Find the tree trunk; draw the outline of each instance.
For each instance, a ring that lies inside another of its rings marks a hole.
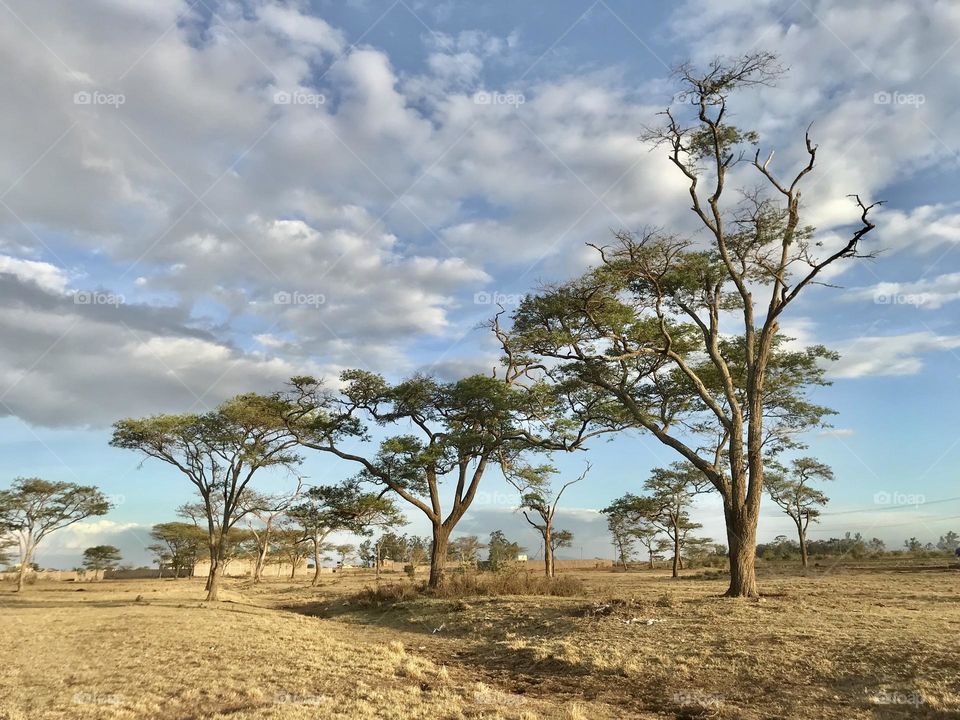
[[[741,515],[726,511],[730,570],[730,584],[726,593],[726,597],[759,597],[755,568],[757,518],[744,511]]]
[[[311,587],[314,587],[318,585],[320,580],[320,548],[321,542],[318,535],[314,535],[313,540],[314,556],[315,572],[311,583]]]
[[[225,547],[222,541],[217,544],[214,560],[207,581],[207,601],[217,601],[220,581],[226,567],[225,556]]]
[[[24,554],[18,570],[17,581],[17,592],[21,592],[24,589],[26,573],[32,561],[33,547],[27,542],[24,547]]]
[[[380,577],[382,564],[381,551],[381,547],[379,543],[375,544],[375,578],[379,581]]]
[[[674,524],[673,531],[674,549],[674,553],[672,565],[672,577],[677,579],[680,562],[680,541],[679,530],[676,524]]]
[[[797,523],[801,556],[802,566],[805,570],[808,566],[808,557],[805,534],[805,529],[799,522]]]
[[[652,548],[648,548],[648,566],[651,571],[655,569],[654,557]]]
[[[545,571],[546,577],[550,578],[554,577],[555,572],[554,563],[553,551],[551,543],[552,537],[552,530],[548,527],[543,531],[544,543],[544,555]]]
[[[444,583],[445,567],[448,550],[448,542],[450,533],[450,529],[440,524],[434,524],[432,533],[433,541],[431,553],[431,560],[430,575],[428,583],[428,587],[432,589],[438,588]]]

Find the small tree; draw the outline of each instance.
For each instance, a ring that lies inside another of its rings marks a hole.
[[[941,535],[936,545],[937,549],[952,554],[960,545],[960,535],[953,531],[948,531],[945,535]]]
[[[347,558],[353,554],[356,548],[353,544],[339,544],[334,546],[334,549],[340,557],[339,562],[341,566],[345,566]]]
[[[485,549],[487,546],[481,542],[476,535],[468,535],[459,537],[451,540],[449,547],[450,557],[458,561],[462,567],[471,567],[475,568],[478,560],[480,550]]]
[[[916,537],[912,537],[904,541],[904,546],[907,551],[913,554],[920,553],[923,549],[923,545]]]
[[[802,457],[792,461],[790,469],[777,465],[771,468],[767,481],[767,490],[771,498],[793,521],[797,530],[800,549],[802,567],[808,567],[807,530],[811,522],[817,522],[820,515],[820,508],[828,502],[827,496],[818,489],[811,487],[813,481],[828,481],[834,478],[832,470],[828,465],[810,457]]]
[[[272,548],[281,562],[288,562],[291,566],[290,579],[295,579],[297,570],[306,558],[314,554],[315,567],[316,571],[315,576],[319,574],[319,555],[329,549],[329,545],[321,544],[311,549],[310,538],[305,536],[301,528],[280,526],[274,530],[273,535]]]
[[[509,541],[505,535],[501,530],[494,530],[490,535],[488,546],[488,560],[491,570],[497,571],[503,569],[516,561],[519,554],[522,550],[518,543]]]
[[[35,478],[16,478],[9,490],[0,491],[0,527],[12,536],[19,548],[19,565],[17,579],[17,592],[23,590],[27,569],[32,565],[36,548],[43,539],[52,533],[89,517],[104,515],[111,509],[111,505],[101,491],[94,487],[65,482],[53,482]]]
[[[151,537],[158,542],[147,548],[159,558],[161,566],[161,577],[164,562],[169,564],[173,570],[175,578],[180,578],[181,574],[192,576],[197,561],[204,549],[207,539],[203,530],[194,523],[178,522],[168,522],[154,525],[151,531]]]
[[[255,549],[253,580],[255,584],[261,582],[264,568],[271,548],[271,536],[275,526],[285,513],[298,499],[302,486],[301,482],[298,478],[296,487],[291,493],[270,495],[256,492],[245,493],[241,504],[247,515],[247,528],[251,534]]]
[[[535,467],[527,466],[514,470],[508,465],[504,465],[504,476],[508,481],[521,495],[520,509],[528,523],[539,533],[543,542],[545,573],[546,577],[555,577],[554,553],[557,548],[569,546],[572,542],[572,534],[568,532],[561,538],[554,538],[553,520],[562,495],[571,486],[583,480],[591,468],[588,462],[587,467],[580,476],[564,484],[554,493],[551,488],[550,477],[558,472],[553,466],[545,465]]]
[[[311,585],[319,584],[320,573],[321,551],[327,538],[331,533],[342,530],[359,534],[368,534],[374,528],[386,528],[401,524],[404,520],[392,500],[380,494],[363,492],[358,481],[354,480],[337,485],[312,487],[304,495],[302,501],[288,509],[287,514],[301,528],[303,540],[312,544],[315,564],[315,572]]]
[[[281,414],[282,404],[275,398],[246,393],[227,401],[213,411],[200,415],[161,415],[138,419],[124,419],[115,423],[111,446],[137,451],[145,457],[158,459],[177,469],[195,486],[201,497],[207,527],[210,569],[207,581],[207,601],[217,600],[219,583],[228,559],[226,545],[230,531],[249,509],[243,507],[243,499],[255,474],[266,468],[291,469],[302,461],[294,451],[296,440],[288,431]]]
[[[692,521],[689,516],[689,508],[695,496],[712,490],[710,483],[694,465],[684,462],[677,462],[666,468],[655,468],[643,487],[650,493],[649,506],[652,510],[649,514],[649,520],[666,534],[673,554],[672,567],[672,575],[675,579],[682,564],[682,551],[684,543],[692,539],[689,534],[703,526]],[[701,538],[699,542],[713,542]]]
[[[94,580],[98,579],[102,571],[115,568],[121,562],[121,554],[118,548],[108,545],[92,546],[84,550],[82,564],[85,569],[94,571]]]

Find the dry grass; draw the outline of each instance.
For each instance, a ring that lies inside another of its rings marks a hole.
[[[515,595],[439,598],[399,589],[414,587],[404,579],[388,581],[399,597],[381,607],[355,601],[370,576],[340,576],[315,589],[278,582],[261,586],[231,585],[231,602],[204,607],[199,584],[149,581],[88,584],[80,594],[70,585],[39,584],[21,598],[3,591],[0,718],[374,718],[655,718],[948,718],[960,718],[960,572],[945,569],[903,572],[841,568],[802,576],[765,569],[762,601],[723,600],[723,579],[679,583],[657,573],[580,572],[580,592],[573,597]]]

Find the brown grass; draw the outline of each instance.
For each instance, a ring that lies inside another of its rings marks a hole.
[[[144,581],[87,583],[79,594],[73,584],[40,583],[19,598],[0,590],[3,644],[0,654],[0,718],[291,718],[591,718],[826,718],[960,718],[960,574],[956,570],[814,569],[806,576],[768,566],[761,583],[768,596],[758,602],[721,599],[723,579],[679,583],[659,573],[578,572],[579,592],[571,597],[481,593],[455,598],[425,596],[403,577],[383,584],[397,600],[379,607],[355,600],[371,577],[342,575],[313,590],[302,584],[228,585],[229,602],[204,607],[200,583]]]

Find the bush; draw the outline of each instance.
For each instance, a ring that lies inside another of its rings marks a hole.
[[[392,583],[366,588],[355,597],[354,601],[365,605],[377,605],[402,602],[422,597],[433,597],[449,599],[483,596],[504,596],[513,595],[570,597],[584,594],[584,584],[576,577],[565,575],[550,579],[544,575],[528,571],[502,572],[467,572],[449,573],[443,586],[435,590],[428,589],[425,583]]]
[[[583,582],[574,576],[564,575],[548,579],[544,574],[523,570],[505,572],[472,572],[456,573],[448,576],[443,586],[431,592],[435,597],[456,598],[475,596],[530,595],[568,597],[584,594]]]

